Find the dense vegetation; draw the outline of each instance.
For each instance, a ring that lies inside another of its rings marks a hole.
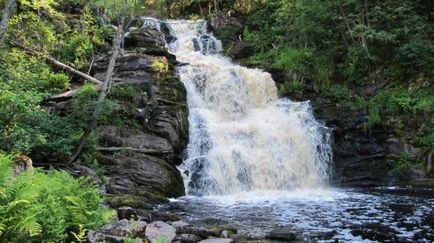
[[[83,241],[86,229],[95,229],[110,221],[114,216],[111,210],[101,207],[102,199],[97,186],[84,179],[76,179],[65,172],[53,170],[46,172],[35,169],[26,171],[13,178],[13,162],[11,157],[0,153],[0,242],[16,242],[39,241],[57,242],[64,241]]]
[[[114,215],[109,211],[101,207],[102,199],[98,187],[83,179],[76,179],[61,171],[36,169],[25,172],[16,177],[10,173],[15,166],[13,161],[17,154],[25,154],[31,157],[35,165],[42,165],[48,169],[51,165],[62,169],[71,160],[81,136],[91,122],[93,112],[98,103],[104,108],[97,118],[99,124],[118,124],[128,119],[134,121],[134,107],[125,106],[121,101],[140,91],[114,87],[110,97],[101,102],[98,102],[98,92],[94,84],[84,84],[84,80],[48,62],[46,58],[51,57],[84,73],[90,73],[91,64],[98,54],[107,54],[115,31],[111,24],[117,24],[119,13],[124,5],[116,1],[98,1],[64,0],[58,1],[18,0],[13,6],[5,34],[0,45],[0,221],[0,239],[7,242],[48,241],[52,242],[67,241],[80,241],[88,229],[95,229],[108,221]],[[49,97],[68,90],[77,90],[70,108],[65,112],[55,111],[51,106]],[[84,164],[101,173],[101,169],[96,160],[94,147],[96,140],[93,134],[86,140],[84,150],[79,159],[79,163]],[[5,9],[6,4],[12,1],[0,1],[0,8]]]

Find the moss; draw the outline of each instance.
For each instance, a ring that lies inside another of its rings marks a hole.
[[[107,197],[107,202],[111,207],[116,208],[125,206],[134,208],[145,209],[151,209],[152,207],[147,200],[141,197],[133,195],[112,195]]]
[[[230,225],[226,225],[222,226],[209,226],[206,228],[214,232],[215,235],[220,235],[223,231],[227,231],[228,235],[232,235],[237,233],[237,229]]]

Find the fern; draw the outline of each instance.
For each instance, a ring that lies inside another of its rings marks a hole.
[[[10,172],[2,181],[7,183],[0,184],[0,239],[4,239],[7,242],[25,242],[32,241],[43,242],[80,241],[85,233],[89,229],[94,229],[108,222],[114,215],[113,211],[99,207],[103,199],[99,193],[98,187],[84,179],[76,179],[65,172],[61,171],[51,170],[45,173],[36,169],[22,173],[19,177],[12,177]],[[0,167],[3,169],[5,164],[10,164],[10,158],[0,154]]]

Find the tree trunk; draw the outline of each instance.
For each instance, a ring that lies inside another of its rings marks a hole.
[[[73,163],[77,161],[81,155],[84,147],[93,129],[96,127],[99,116],[103,108],[103,102],[110,91],[111,85],[111,81],[117,57],[120,51],[120,45],[122,40],[124,24],[125,24],[125,20],[126,10],[121,16],[120,22],[117,29],[115,38],[113,44],[112,50],[112,54],[110,59],[106,74],[98,100],[98,102],[92,115],[92,120],[91,122],[81,137],[78,144],[76,152],[72,158],[69,162]]]
[[[49,56],[44,56],[45,59],[51,64],[68,72],[91,82],[95,84],[101,84],[104,83],[97,79],[77,70],[53,58]],[[35,50],[25,46],[19,43],[13,41],[10,43],[14,46],[18,47],[31,54],[37,56],[43,56],[43,54]]]
[[[3,15],[0,24],[0,45],[1,45],[3,41],[4,35],[7,29],[9,20],[14,8],[16,4],[15,0],[8,0],[4,10],[3,11]]]

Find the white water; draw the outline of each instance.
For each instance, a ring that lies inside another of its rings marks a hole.
[[[206,21],[169,20],[164,23],[176,40],[168,44],[169,50],[176,55],[178,61],[186,64],[178,68],[179,75],[187,90],[190,131],[187,157],[180,167],[186,174],[187,193],[191,195],[223,195],[270,190],[288,191],[318,188],[325,186],[329,175],[329,166],[331,159],[331,144],[329,131],[314,119],[311,108],[307,102],[295,102],[278,98],[276,86],[270,74],[259,69],[251,69],[234,64],[219,53],[222,49],[221,42],[206,30]],[[147,19],[151,24],[153,19]]]

